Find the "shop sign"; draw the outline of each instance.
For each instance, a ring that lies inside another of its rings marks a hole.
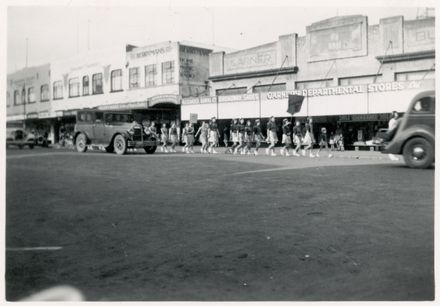
[[[386,113],[382,114],[376,114],[361,114],[347,115],[343,115],[339,116],[339,121],[342,122],[351,122],[370,121],[388,121],[390,115]]]
[[[39,112],[38,117],[38,118],[42,119],[47,118],[51,117],[50,116],[49,112]]]
[[[258,94],[244,94],[242,95],[236,95],[222,96],[218,96],[218,101],[219,103],[224,102],[240,102],[257,101],[258,99]]]
[[[188,98],[182,99],[182,105],[188,105],[201,104],[216,103],[217,99],[217,97],[215,96],[213,97],[208,97],[192,98]]]
[[[198,119],[198,114],[194,113],[190,113],[190,119],[189,121],[194,124],[196,124]]]
[[[268,92],[266,96],[267,100],[283,99],[287,99],[289,94],[293,94],[302,95],[310,97],[322,96],[339,95],[362,93],[386,92],[387,91],[397,91],[407,89],[418,89],[422,87],[421,81],[411,81],[407,82],[399,82],[377,83],[361,85],[345,86],[334,87],[324,88],[314,88],[301,90],[297,90],[281,92]]]
[[[66,111],[63,111],[63,116],[76,116],[77,112],[76,110],[70,110]]]
[[[159,95],[149,98],[149,105],[150,107],[160,103],[168,103],[179,104],[179,100],[177,95],[173,95],[165,94],[163,95]]]
[[[144,101],[140,102],[135,102],[119,104],[104,105],[98,106],[98,109],[101,110],[120,110],[140,108],[148,108],[148,103],[147,101]]]
[[[30,113],[26,114],[26,118],[29,119],[37,119],[38,117],[38,113],[34,112],[36,113]]]
[[[142,58],[156,55],[163,54],[170,52],[172,50],[172,46],[164,46],[162,47],[153,49],[138,51],[140,52],[134,52],[129,56],[133,59]]]

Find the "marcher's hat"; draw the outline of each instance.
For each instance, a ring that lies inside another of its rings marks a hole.
[[[256,118],[255,123],[259,123],[260,121],[261,120],[257,119]]]
[[[285,119],[283,119],[283,123],[287,122],[288,121],[285,117]]]

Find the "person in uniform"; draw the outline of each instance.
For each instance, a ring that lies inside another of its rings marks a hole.
[[[182,148],[182,153],[187,152],[188,147],[187,132],[189,125],[188,121],[185,125],[185,126],[182,131],[182,140],[184,144],[184,146]]]
[[[253,129],[252,125],[251,120],[247,120],[246,122],[245,131],[245,140],[246,146],[244,150],[242,151],[246,154],[251,155],[251,152],[252,144],[254,140],[253,133]]]
[[[267,155],[276,156],[275,149],[276,142],[278,141],[277,132],[277,128],[275,122],[275,118],[272,116],[269,121],[267,125],[267,142],[271,143],[270,144],[268,148],[266,149],[266,153]]]
[[[245,120],[242,118],[239,119],[239,124],[237,125],[238,135],[238,146],[235,148],[234,153],[234,154],[238,154],[239,153],[244,154],[245,140]]]
[[[155,122],[153,121],[152,121],[149,127],[149,131],[152,136],[156,138],[157,138],[157,130],[155,126]]]
[[[169,153],[168,152],[167,146],[168,136],[168,130],[165,122],[164,124],[163,122],[162,127],[160,131],[161,133],[161,143],[162,141],[161,152]]]
[[[282,140],[282,144],[284,144],[280,151],[281,155],[283,155],[290,156],[290,155],[289,151],[292,143],[291,136],[292,132],[291,131],[291,123],[287,118],[283,119],[283,125],[282,129],[283,131]]]
[[[223,129],[223,142],[226,149],[228,149],[229,139],[229,128],[226,124]]]
[[[212,117],[209,126],[209,136],[208,140],[209,144],[208,152],[211,153],[217,154],[218,152],[214,149],[218,144],[219,134],[217,122],[215,117]]]
[[[306,122],[303,132],[303,143],[305,147],[304,146],[303,152],[303,156],[306,156],[307,152],[308,150],[310,159],[315,157],[312,151],[313,140],[312,137],[312,131],[311,126],[309,122]]]
[[[319,148],[316,154],[316,157],[319,157],[319,154],[324,146],[328,154],[328,157],[331,158],[332,156],[332,155],[329,150],[328,145],[328,138],[327,131],[325,127],[322,127],[321,130],[319,137]]]
[[[206,122],[202,122],[200,127],[197,132],[195,136],[197,138],[198,135],[200,134],[199,140],[202,145],[200,151],[203,154],[208,153],[207,149],[208,143],[208,135],[209,131],[208,126]]]
[[[258,154],[259,147],[261,146],[261,142],[264,140],[264,136],[262,133],[261,124],[259,119],[256,119],[253,128],[253,135],[254,133],[255,144],[254,155],[257,156]]]
[[[188,125],[186,133],[187,141],[187,148],[186,153],[194,153],[193,149],[194,139],[194,133],[195,131],[192,123],[190,122]]]
[[[303,136],[302,133],[301,125],[300,121],[296,121],[292,131],[293,137],[293,141],[295,144],[295,148],[293,151],[293,155],[296,156],[300,156],[299,153],[298,153],[301,148],[302,136]]]
[[[171,142],[171,148],[170,152],[176,152],[175,148],[177,144],[179,141],[178,131],[175,122],[173,122],[169,130],[169,138]]]
[[[234,153],[235,148],[238,146],[238,137],[239,139],[238,132],[238,119],[234,119],[231,121],[230,128],[230,138],[233,143],[231,147],[226,150],[225,153]]]

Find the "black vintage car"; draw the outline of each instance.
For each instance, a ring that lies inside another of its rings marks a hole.
[[[77,112],[77,119],[74,131],[73,142],[78,152],[85,152],[88,148],[92,148],[96,147],[105,149],[108,152],[114,152],[120,155],[125,154],[129,148],[143,148],[147,154],[153,154],[159,143],[155,135],[145,133],[144,128],[141,124],[134,122],[133,116],[130,112],[108,111],[85,110]]]

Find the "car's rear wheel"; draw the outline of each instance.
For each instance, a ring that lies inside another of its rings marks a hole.
[[[416,137],[409,140],[405,145],[403,151],[403,155],[406,163],[409,167],[414,168],[426,168],[432,165],[434,158],[434,152],[433,147],[429,141],[424,138],[420,137]]]
[[[127,142],[125,138],[122,135],[118,134],[120,135],[116,135],[113,142],[113,147],[116,154],[121,155],[125,154],[127,150]]]
[[[78,152],[82,153],[87,151],[87,139],[85,134],[81,133],[76,137],[75,145]]]
[[[156,150],[157,146],[147,146],[145,147],[144,148],[145,152],[148,154],[153,154]]]

